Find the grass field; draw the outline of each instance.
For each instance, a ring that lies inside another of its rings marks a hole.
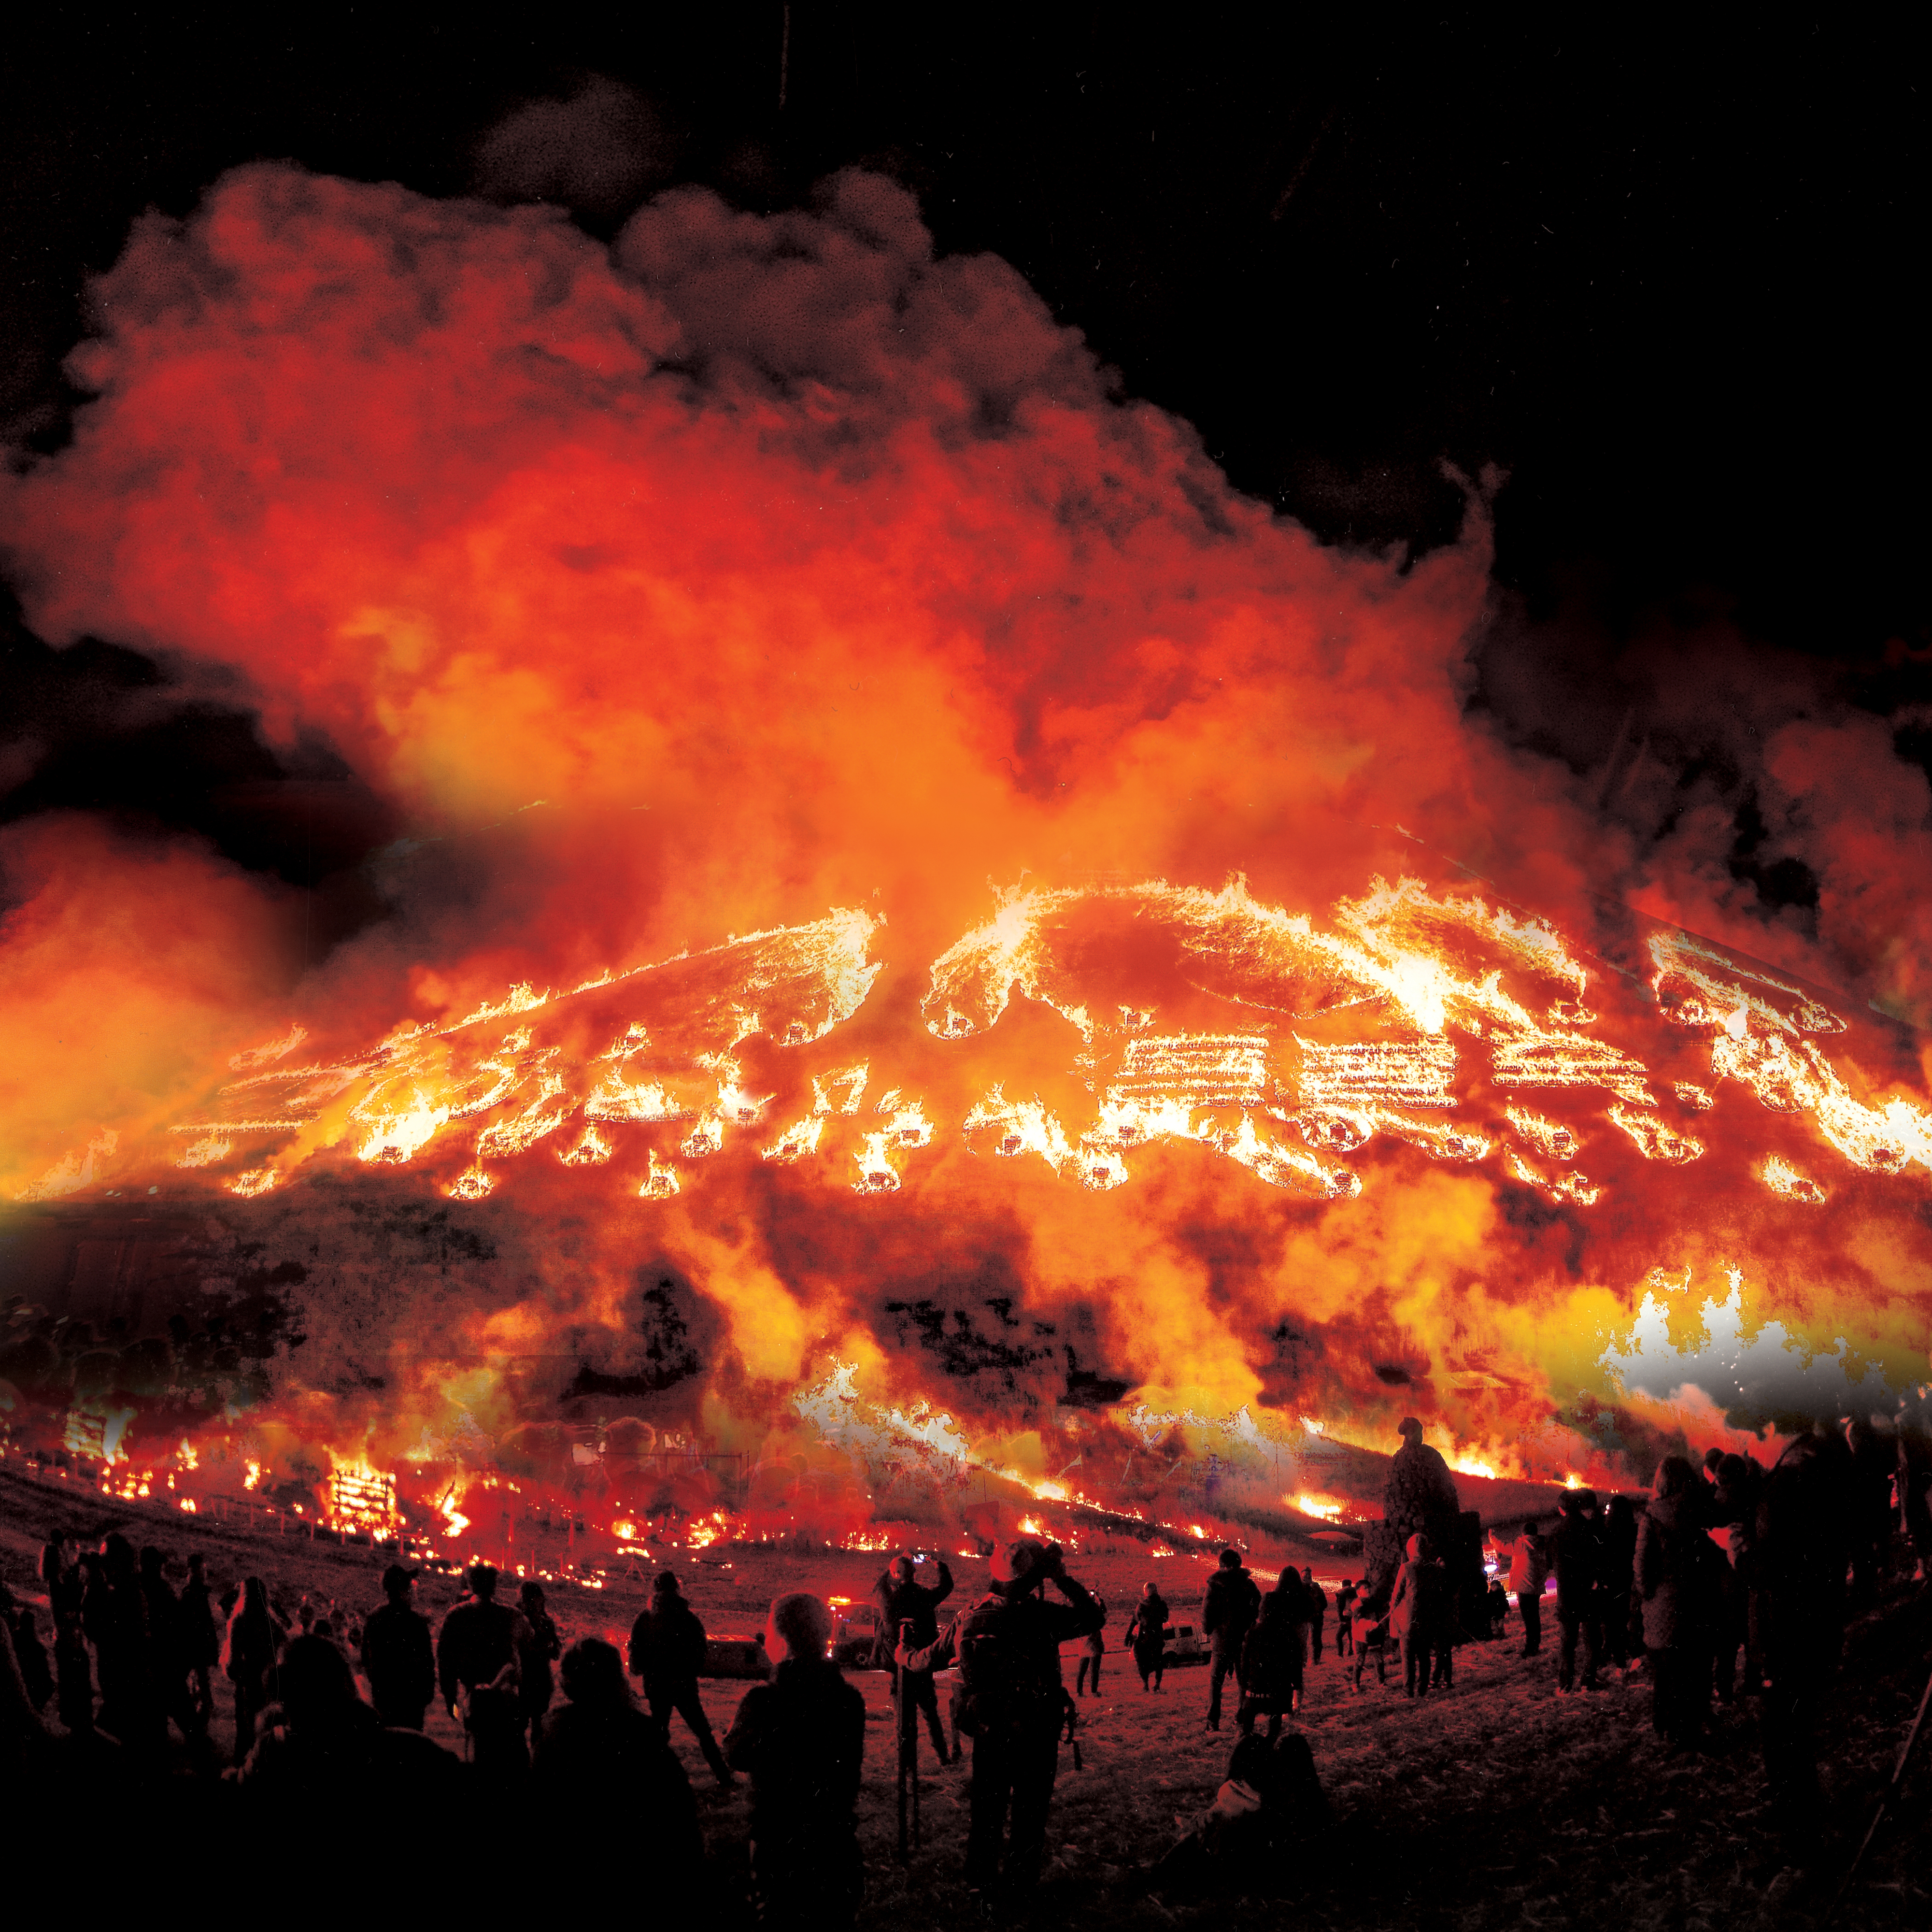
[[[1556,1696],[1552,1656],[1520,1659],[1516,1636],[1460,1650],[1453,1691],[1412,1702],[1396,1682],[1353,1693],[1331,1654],[1314,1669],[1303,1725],[1340,1823],[1319,1867],[1280,1874],[1281,1897],[1173,1906],[1144,1896],[1138,1876],[1175,1835],[1175,1817],[1204,1804],[1223,1776],[1232,1732],[1204,1732],[1205,1672],[1172,1669],[1162,1694],[1143,1693],[1124,1654],[1109,1654],[1102,1696],[1083,1699],[1081,1770],[1063,1750],[1046,1885],[1034,1916],[1081,1927],[1299,1924],[1314,1927],[1597,1928],[1817,1926],[1890,1771],[1932,1662],[1932,1592],[1900,1582],[1852,1628],[1827,1744],[1826,1854],[1813,1871],[1791,1870],[1765,1816],[1754,1720],[1743,1711],[1721,1718],[1712,1754],[1673,1762],[1652,1738],[1642,1678],[1593,1696]],[[195,1524],[62,1490],[0,1467],[0,1574],[26,1596],[41,1541],[61,1528],[92,1538],[118,1523],[134,1540],[204,1551],[212,1581],[257,1573],[291,1609],[304,1592],[366,1611],[379,1603],[381,1558],[369,1550]],[[926,1843],[904,1867],[894,1863],[895,1781],[886,1678],[854,1672],[868,1707],[868,1745],[860,1825],[869,1872],[866,1927],[952,1927],[968,1922],[956,1875],[964,1836],[966,1771],[922,1760]],[[722,1546],[677,1561],[687,1594],[714,1635],[758,1628],[772,1596],[792,1588],[862,1599],[884,1561],[878,1554],[799,1555]],[[1881,1837],[1837,1924],[1878,1932],[1932,1924],[1931,1738],[1924,1738],[1897,1825]],[[1108,1554],[1076,1559],[1070,1567],[1110,1603],[1109,1640],[1115,1642],[1144,1578],[1155,1576],[1178,1618],[1196,1608],[1209,1567],[1200,1559]],[[672,1741],[698,1789],[724,1924],[742,1885],[748,1797],[716,1791],[688,1733],[674,1720]],[[646,1591],[644,1579],[598,1590],[551,1585],[550,1606],[566,1639],[596,1633],[621,1642]],[[722,1735],[746,1687],[708,1681],[703,1701]],[[418,1587],[421,1607],[436,1619],[458,1594],[455,1579],[428,1574]],[[984,1566],[953,1558],[962,1603],[978,1593]],[[431,1733],[458,1750],[461,1740],[439,1708]],[[218,1743],[232,1738],[225,1693],[218,1696]]]

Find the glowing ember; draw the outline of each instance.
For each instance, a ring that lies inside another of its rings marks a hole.
[[[196,215],[145,222],[95,294],[73,438],[0,476],[28,621],[50,640],[135,641],[258,694],[278,742],[328,744],[406,837],[371,858],[376,923],[291,979],[284,894],[76,813],[8,831],[4,1188],[58,1248],[38,1403],[84,1480],[141,1487],[131,1453],[206,1485],[372,1533],[404,1517],[522,1561],[542,1534],[705,1549],[729,1537],[882,1549],[908,1525],[979,1548],[1018,1519],[1082,1530],[1094,1511],[1203,1539],[1294,1508],[1333,1522],[1373,1503],[1396,1420],[1412,1411],[1469,1474],[1642,1481],[1661,1441],[1731,1444],[1817,1400],[1865,1414],[1924,1384],[1925,1185],[1932,1145],[1921,1045],[1870,1011],[1925,1011],[1917,900],[1894,904],[1849,948],[1842,879],[1806,931],[1740,912],[1732,874],[1689,825],[1641,856],[1568,774],[1470,721],[1470,651],[1490,598],[1487,512],[1410,567],[1330,547],[1226,488],[1184,427],[1114,394],[1084,348],[1000,264],[940,257],[898,190],[848,174],[816,211],[757,218],[680,190],[604,245],[566,223],[259,166],[226,179]]]

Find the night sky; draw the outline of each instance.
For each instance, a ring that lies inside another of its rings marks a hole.
[[[1497,598],[1467,699],[1516,741],[1603,775],[1604,805],[1669,830],[1670,799],[1618,782],[1636,747],[1733,813],[1732,876],[1769,906],[1804,908],[1816,885],[1799,860],[1764,861],[1746,741],[1814,707],[1864,708],[1890,720],[1900,756],[1932,759],[1931,653],[1920,542],[1925,398],[1917,275],[1924,227],[1918,47],[1873,25],[1772,17],[1723,32],[1708,25],[1318,25],[1302,10],[1139,14],[1097,8],[946,12],[806,4],[642,11],[626,27],[559,20],[502,32],[473,14],[398,24],[370,9],[319,24],[60,8],[13,41],[9,110],[0,127],[0,419],[16,464],[61,446],[75,401],[59,365],[85,327],[86,289],[146,208],[184,215],[226,168],[260,157],[433,193],[561,201],[602,236],[657,188],[698,181],[758,212],[810,201],[815,182],[853,162],[884,170],[915,191],[942,249],[1006,257],[1118,373],[1120,388],[1188,418],[1236,484],[1336,542],[1420,551],[1454,536],[1464,498],[1443,470],[1498,469]],[[358,867],[400,828],[322,744],[272,750],[244,702],[170,699],[171,672],[106,639],[54,652],[22,628],[9,599],[0,646],[0,817],[78,807],[142,828],[199,831],[233,860],[312,889],[315,951],[380,914]]]

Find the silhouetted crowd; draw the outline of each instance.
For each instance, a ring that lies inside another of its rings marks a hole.
[[[305,1597],[290,1615],[255,1576],[215,1597],[197,1553],[177,1591],[161,1552],[110,1533],[92,1550],[50,1543],[40,1564],[52,1622],[50,1655],[32,1609],[6,1592],[0,1618],[0,1684],[8,1773],[43,1797],[90,1798],[116,1780],[219,1776],[244,1805],[278,1817],[310,1816],[350,1794],[362,1813],[493,1814],[610,1831],[671,1888],[703,1860],[695,1794],[669,1739],[674,1717],[686,1724],[722,1788],[751,1779],[750,1887],[763,1923],[850,1924],[863,1890],[855,1812],[864,1751],[865,1702],[833,1660],[831,1610],[804,1593],[772,1603],[764,1645],[776,1668],[746,1693],[723,1739],[715,1737],[698,1693],[706,1635],[672,1572],[661,1572],[623,1654],[598,1637],[564,1645],[536,1582],[502,1601],[496,1570],[478,1563],[437,1630],[413,1603],[417,1572],[393,1564],[366,1619]],[[1559,1693],[1581,1696],[1642,1668],[1652,1687],[1654,1727],[1674,1749],[1699,1748],[1713,1702],[1757,1699],[1766,1772],[1780,1824],[1801,1837],[1816,1817],[1818,1729],[1850,1608],[1874,1595],[1904,1530],[1924,1575],[1932,1558],[1932,1458],[1919,1436],[1819,1425],[1791,1442],[1768,1471],[1738,1455],[1664,1459],[1647,1501],[1570,1492],[1552,1530],[1530,1522],[1507,1552],[1526,1657],[1540,1654],[1546,1583],[1554,1576]],[[1099,1696],[1106,1606],[1067,1572],[1058,1546],[1028,1537],[994,1551],[986,1592],[942,1627],[937,1613],[954,1588],[944,1562],[928,1586],[902,1556],[878,1582],[881,1662],[890,1661],[900,1751],[915,1754],[922,1720],[943,1763],[973,1743],[964,1879],[976,1900],[1024,1897],[1039,1879],[1062,1742],[1073,1735],[1078,1697]],[[1148,1883],[1171,1897],[1250,1883],[1321,1839],[1333,1823],[1306,1737],[1284,1729],[1323,1657],[1330,1600],[1308,1569],[1285,1568],[1265,1594],[1232,1549],[1222,1552],[1201,1609],[1208,1664],[1205,1725],[1218,1731],[1232,1679],[1239,1738],[1216,1797],[1151,1869]],[[1409,1698],[1452,1687],[1456,1645],[1502,1633],[1500,1574],[1472,1630],[1424,1531],[1414,1532],[1392,1574],[1336,1591],[1334,1653],[1345,1685],[1400,1655]],[[1144,1692],[1161,1691],[1173,1620],[1149,1581],[1123,1639]],[[232,1687],[233,1758],[218,1766],[211,1732],[218,1677]],[[460,1730],[461,1756],[424,1734],[438,1697]],[[1062,1681],[1060,1648],[1081,1646],[1074,1690]],[[934,1674],[951,1672],[948,1739]]]

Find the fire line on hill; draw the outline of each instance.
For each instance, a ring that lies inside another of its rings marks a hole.
[[[693,190],[661,196],[606,250],[544,212],[442,203],[264,165],[230,176],[186,223],[148,218],[98,291],[74,444],[2,485],[29,617],[49,637],[121,636],[243,684],[284,742],[325,739],[410,828],[370,867],[388,915],[316,964],[292,957],[290,906],[189,845],[156,853],[84,819],[46,819],[3,835],[16,897],[0,958],[11,1060],[5,1092],[10,1426],[136,1489],[224,1468],[340,1526],[455,1537],[485,1513],[670,1525],[683,1543],[908,1525],[974,1537],[1023,1513],[1198,1535],[1370,1513],[1395,1417],[1412,1411],[1466,1474],[1628,1486],[1680,1441],[1759,1447],[1796,1417],[1924,1400],[1932,1129],[1917,1038],[1824,984],[1843,964],[1790,932],[1734,919],[1692,867],[1661,877],[1562,776],[1486,735],[1461,705],[1490,558],[1481,486],[1460,543],[1412,565],[1330,551],[1229,490],[1182,424],[1129,401],[1004,264],[935,259],[908,198],[872,176],[840,176],[818,213],[750,218]],[[1910,962],[1864,990],[1916,1013]]]

